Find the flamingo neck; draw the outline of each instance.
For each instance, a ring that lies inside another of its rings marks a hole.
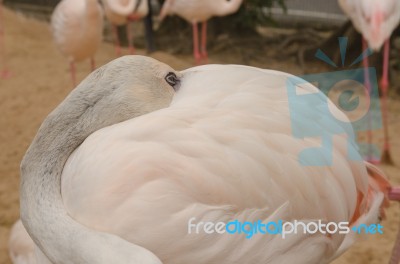
[[[21,218],[28,232],[34,241],[53,263],[66,263],[69,258],[74,258],[80,255],[79,246],[85,246],[83,234],[89,235],[90,231],[73,221],[64,208],[61,195],[61,176],[64,165],[69,156],[83,141],[93,131],[82,119],[84,109],[75,112],[67,109],[68,104],[64,103],[49,115],[42,125],[27,152],[21,164]],[[81,263],[78,259],[70,260],[74,263]]]
[[[102,107],[98,106],[106,95],[97,93],[95,84],[89,87],[83,83],[68,96],[66,100],[49,115],[43,123],[27,152],[21,164],[21,218],[25,227],[35,243],[49,259],[53,263],[61,264],[80,263],[116,264],[129,263],[138,263],[151,264],[160,262],[150,251],[130,243],[116,236],[91,230],[77,222],[68,215],[63,203],[61,193],[61,177],[64,165],[71,154],[91,133],[104,127],[124,120],[105,121],[102,117],[105,112],[96,113]]]

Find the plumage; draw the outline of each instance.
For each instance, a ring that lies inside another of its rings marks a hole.
[[[22,224],[22,223],[19,219],[13,226],[11,230],[9,241],[9,254],[13,264],[34,264],[39,262],[36,262],[34,248],[35,246],[32,240],[29,236]]]
[[[239,8],[243,0],[230,0],[232,1],[223,0],[166,0],[163,6],[162,15],[177,15],[183,18],[190,23],[194,22],[203,22],[209,19],[214,16],[224,16],[236,12]]]
[[[97,0],[62,0],[56,7],[51,17],[51,25],[54,41],[59,50],[66,56],[71,63],[78,62],[87,59],[93,59],[101,43],[103,28],[103,11]],[[72,71],[72,77],[74,84],[76,83],[75,78],[75,73]],[[94,63],[91,67],[94,68]],[[73,71],[76,69],[70,69]]]
[[[379,1],[373,0],[339,0],[339,3],[343,10],[349,17],[353,23],[354,27],[361,33],[368,43],[371,48],[378,51],[383,45],[386,40],[390,37],[392,33],[398,25],[400,21],[400,2],[396,0],[383,0]]]
[[[163,20],[168,15],[177,15],[183,18],[193,26],[193,43],[194,57],[197,64],[207,61],[208,57],[206,46],[207,38],[207,20],[214,16],[225,16],[237,12],[244,0],[229,0],[231,1],[223,0],[166,0],[163,5],[160,15],[160,19]],[[198,23],[202,23],[201,44],[199,48]]]
[[[116,44],[116,52],[117,56],[121,56],[121,51],[118,33],[116,26],[127,25],[126,32],[130,54],[134,54],[135,52],[133,42],[133,38],[132,29],[129,23],[132,20],[137,20],[143,18],[149,13],[148,0],[103,0],[105,13],[107,19],[109,20],[113,27],[113,31]]]
[[[109,91],[106,98],[113,100],[130,97],[122,90],[135,88],[136,97],[159,98],[154,91],[148,96],[148,89],[160,89],[153,77],[145,76],[146,68],[157,76],[165,76],[165,72],[174,71],[151,60],[136,56],[122,58],[98,70],[82,83],[46,121],[24,159],[22,166],[22,192],[21,213],[28,228],[54,261],[71,248],[56,248],[78,234],[68,233],[70,220],[59,220],[57,200],[62,198],[62,205],[73,220],[88,228],[104,234],[113,234],[142,248],[131,255],[144,258],[141,263],[161,263],[150,258],[145,252],[151,252],[163,263],[303,263],[327,263],[347,249],[355,240],[354,235],[335,234],[330,237],[319,233],[312,235],[296,234],[283,239],[279,236],[255,235],[251,240],[242,235],[188,234],[188,220],[194,216],[199,221],[227,222],[234,219],[253,222],[258,220],[275,221],[309,221],[319,219],[336,222],[347,221],[353,224],[376,222],[384,199],[383,189],[387,187],[385,181],[379,186],[382,173],[371,165],[360,161],[351,161],[347,158],[348,148],[356,148],[344,134],[353,133],[350,126],[343,126],[341,134],[334,137],[333,165],[322,167],[303,167],[296,157],[301,150],[319,145],[319,139],[298,139],[292,136],[287,92],[286,87],[289,74],[250,67],[229,65],[211,65],[192,68],[177,74],[181,82],[179,90],[170,98],[149,108],[144,103],[145,113],[122,122],[102,123],[99,129],[92,128],[98,118],[115,117],[119,111],[127,112],[124,108],[129,101],[110,106],[103,98],[94,105],[90,102],[112,87],[119,87]],[[31,170],[48,159],[58,161],[42,169],[57,174],[59,161],[62,165],[64,156],[58,158],[57,152],[64,153],[66,161],[61,174],[61,197],[56,196],[52,187],[57,185],[56,175],[48,177]],[[104,259],[112,253],[97,248],[105,238],[94,240],[93,231],[80,239],[89,238],[95,245],[80,244],[73,255],[77,259],[91,256],[90,251],[101,252]],[[309,118],[319,126],[341,125],[334,121],[328,125],[321,112],[313,110],[319,105],[304,105],[311,109]],[[67,154],[86,129],[93,131],[71,154]],[[336,116],[347,117],[322,95],[319,104],[330,104]],[[120,263],[126,248],[115,248],[113,252],[119,257],[114,263]],[[317,92],[317,88],[309,83],[300,88],[308,92]],[[76,128],[62,128],[64,124],[77,124]],[[51,197],[36,196],[38,189]],[[60,149],[57,145],[63,138],[66,142]],[[39,219],[30,210],[42,212]],[[89,118],[91,123],[84,123],[81,118]],[[49,229],[53,230],[50,237],[45,237]],[[103,79],[107,79],[108,87],[104,86]],[[74,116],[79,116],[78,121],[72,121]],[[57,221],[51,222],[52,213]],[[367,168],[373,172],[369,178]],[[35,199],[45,199],[37,204]],[[35,177],[42,179],[35,184]],[[66,224],[62,230],[56,228]]]
[[[141,18],[147,15],[149,11],[148,8],[148,4],[147,0],[103,0],[104,5],[104,9],[106,17],[112,24],[117,26],[124,25],[128,22],[128,18],[131,14]]]

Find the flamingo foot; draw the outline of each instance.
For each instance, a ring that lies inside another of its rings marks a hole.
[[[398,187],[391,187],[389,190],[388,194],[388,198],[393,201],[400,201],[400,186],[396,186]]]
[[[381,163],[381,162],[380,158],[376,157],[369,156],[363,159],[365,160],[369,163],[376,165],[382,164]]]
[[[389,150],[388,149],[384,149],[382,154],[381,161],[383,164],[392,165],[394,165],[394,160],[393,162],[392,156]]]
[[[131,14],[127,17],[128,21],[137,21],[141,19],[141,17],[139,15],[135,14]]]
[[[383,89],[387,92],[387,90],[389,86],[389,80],[385,78],[382,78],[380,84]]]
[[[196,53],[195,51],[194,56],[194,57],[196,64],[197,65],[201,65],[202,63],[202,57],[200,53]]]
[[[121,47],[120,46],[116,46],[115,49],[116,57],[120,57],[122,53],[121,51]]]

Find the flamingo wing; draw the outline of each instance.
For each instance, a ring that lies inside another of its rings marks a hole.
[[[64,168],[62,178],[62,196],[67,209],[71,216],[83,224],[99,230],[112,233],[152,251],[165,263],[187,263],[194,259],[200,263],[327,263],[347,249],[353,242],[349,235],[336,233],[330,236],[318,233],[312,235],[300,233],[283,238],[279,236],[255,234],[250,240],[243,235],[217,234],[188,234],[188,220],[194,217],[199,221],[225,222],[233,220],[248,221],[312,221],[317,219],[334,222],[373,223],[377,220],[384,195],[379,189],[369,196],[369,179],[366,165],[361,161],[351,161],[347,158],[348,148],[356,148],[354,144],[349,144],[347,135],[353,131],[350,127],[342,127],[341,133],[334,137],[332,150],[333,166],[301,166],[297,155],[306,148],[318,147],[321,143],[319,138],[298,139],[292,135],[287,86],[290,75],[283,73],[242,66],[208,65],[185,70],[180,90],[169,107],[95,132],[71,155]],[[303,118],[310,120],[323,130],[328,126],[341,126],[337,121],[325,122],[322,112],[314,110],[331,103],[336,116],[344,115],[323,95],[315,105],[302,105],[310,110]],[[305,92],[318,92],[317,88],[309,83],[300,88]]]

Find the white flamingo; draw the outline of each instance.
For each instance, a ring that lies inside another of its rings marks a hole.
[[[67,57],[70,62],[71,77],[74,85],[76,84],[76,72],[75,63],[90,58],[91,60],[91,67],[93,71],[95,67],[95,61],[94,57],[96,52],[101,44],[103,27],[103,12],[101,7],[97,0],[62,0],[56,7],[51,18],[51,23],[54,41],[61,52]]]
[[[398,25],[400,21],[400,2],[397,0],[382,0],[378,1],[374,0],[339,0],[339,4],[352,21],[354,26],[363,36],[363,45],[365,50],[368,46],[374,50],[379,50],[384,45],[383,73],[380,85],[382,94],[383,123],[384,127],[384,142],[383,157],[390,160],[390,146],[388,130],[388,119],[387,98],[389,82],[389,60],[390,38],[392,33]],[[364,57],[364,67],[368,69],[368,58]],[[370,86],[368,74],[366,74],[367,86]]]
[[[223,0],[166,0],[163,5],[160,15],[160,19],[163,20],[168,15],[172,15],[176,14],[192,24],[193,28],[193,43],[194,57],[197,64],[199,64],[203,61],[206,61],[208,57],[206,45],[207,41],[207,21],[214,16],[225,16],[236,12],[239,8],[243,0],[229,0],[231,1]],[[199,44],[198,23],[202,23],[202,32],[200,48],[199,50]]]
[[[0,0],[0,68],[0,79],[7,79],[11,77],[11,73],[9,69],[7,64],[5,52],[4,33],[4,28],[3,9],[3,0]]]
[[[11,259],[14,264],[35,264],[36,260],[34,250],[35,246],[33,242],[26,231],[20,220],[19,220],[12,226],[9,242],[9,254]]]
[[[129,21],[133,21],[138,20],[146,16],[149,12],[148,7],[148,0],[103,0],[105,13],[106,17],[111,23],[113,27],[114,38],[116,43],[116,52],[117,56],[121,56],[121,49],[117,30],[117,26],[127,25],[126,30],[127,37],[129,45],[129,52],[134,55],[135,51],[133,41],[132,29],[131,29]]]
[[[327,263],[345,250],[353,242],[354,236],[336,233],[332,235],[299,233],[288,237],[255,235],[251,240],[242,235],[216,234],[188,234],[188,220],[194,216],[199,221],[224,222],[235,219],[243,221],[284,221],[321,219],[325,221],[349,221],[352,225],[376,222],[387,184],[380,172],[370,164],[347,160],[347,153],[353,151],[354,144],[348,144],[348,137],[340,134],[335,138],[333,146],[333,166],[317,167],[303,167],[296,158],[300,150],[318,145],[319,139],[302,140],[292,137],[286,85],[290,74],[243,66],[208,65],[179,72],[153,59],[140,56],[124,56],[98,69],[82,82],[44,121],[21,163],[21,219],[35,243],[53,263],[137,264],[176,263]],[[334,120],[329,124],[317,123],[325,117],[309,103],[309,118],[321,126],[338,125]],[[343,121],[347,118],[329,101],[331,111]],[[310,84],[300,87],[305,91],[316,92],[317,88]],[[321,95],[319,104],[327,104],[327,99]]]

